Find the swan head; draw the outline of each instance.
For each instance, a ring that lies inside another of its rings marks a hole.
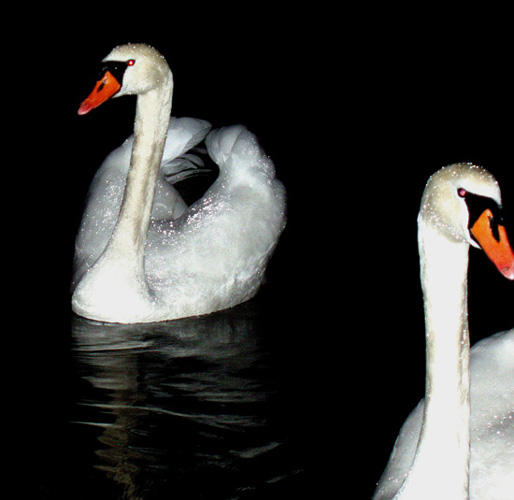
[[[134,44],[130,43],[116,47],[103,59],[100,72],[100,77],[91,93],[82,103],[78,111],[79,116],[85,114],[111,98],[126,95],[141,95],[164,85],[173,85],[172,73],[164,57],[154,48],[145,44]]]
[[[469,244],[474,247],[483,249],[487,255],[505,277],[514,281],[514,253],[508,239],[501,213],[501,195],[499,186],[493,175],[483,168],[472,164],[462,163],[442,168],[428,180],[422,199],[419,217],[420,222],[430,226],[452,241]]]

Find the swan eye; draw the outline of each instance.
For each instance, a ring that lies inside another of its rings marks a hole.
[[[135,60],[134,59],[130,59],[127,63],[128,66],[133,66],[135,64]]]
[[[458,196],[462,198],[465,198],[467,194],[467,191],[463,188],[459,188],[458,191]]]

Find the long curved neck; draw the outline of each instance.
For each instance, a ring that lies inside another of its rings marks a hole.
[[[434,500],[464,500],[469,498],[469,420],[470,416],[469,395],[469,338],[467,316],[467,276],[469,247],[467,243],[454,241],[440,233],[438,229],[427,224],[420,217],[419,232],[419,246],[421,265],[421,275],[424,298],[426,333],[426,391],[424,417],[418,446],[410,474],[395,499]]]
[[[125,256],[133,262],[137,260],[142,261],[154,195],[156,179],[162,158],[171,111],[173,82],[170,72],[169,80],[159,87],[138,96],[135,121],[133,150],[122,203],[116,227],[109,245],[111,251],[115,251],[119,256]]]

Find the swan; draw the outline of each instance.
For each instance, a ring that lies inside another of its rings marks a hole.
[[[133,136],[107,157],[93,179],[76,239],[72,281],[72,309],[77,315],[102,322],[127,323],[154,322],[201,315],[232,307],[253,297],[263,282],[265,269],[285,225],[286,196],[284,187],[276,177],[273,163],[264,153],[254,135],[240,124],[211,131],[210,124],[204,120],[171,117],[173,76],[166,60],[156,49],[145,44],[125,44],[114,48],[103,61],[101,75],[90,95],[79,105],[78,114],[85,115],[112,97],[137,95]],[[188,206],[168,181],[184,174],[184,163],[192,164],[189,151],[204,139],[209,155],[219,168],[219,176],[201,199]]]
[[[392,499],[413,500],[512,500],[514,496],[514,330],[497,334],[476,344],[470,354],[467,312],[467,281],[469,246],[482,248],[506,278],[514,280],[514,258],[501,217],[501,198],[499,186],[493,176],[483,168],[470,164],[454,164],[437,171],[428,181],[422,199],[418,219],[418,238],[425,317],[426,357],[426,396],[403,425],[386,468],[379,481],[373,499],[378,500]]]

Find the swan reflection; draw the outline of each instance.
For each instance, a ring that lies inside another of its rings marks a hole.
[[[209,316],[164,323],[129,325],[103,324],[76,317],[73,323],[74,356],[80,377],[87,385],[75,408],[74,423],[98,430],[94,468],[102,472],[120,488],[125,498],[160,498],[168,491],[184,490],[180,498],[198,498],[209,491],[209,498],[221,498],[234,492],[250,491],[276,482],[297,472],[288,458],[284,417],[279,408],[276,384],[268,354],[261,342],[257,317],[251,303]]]

